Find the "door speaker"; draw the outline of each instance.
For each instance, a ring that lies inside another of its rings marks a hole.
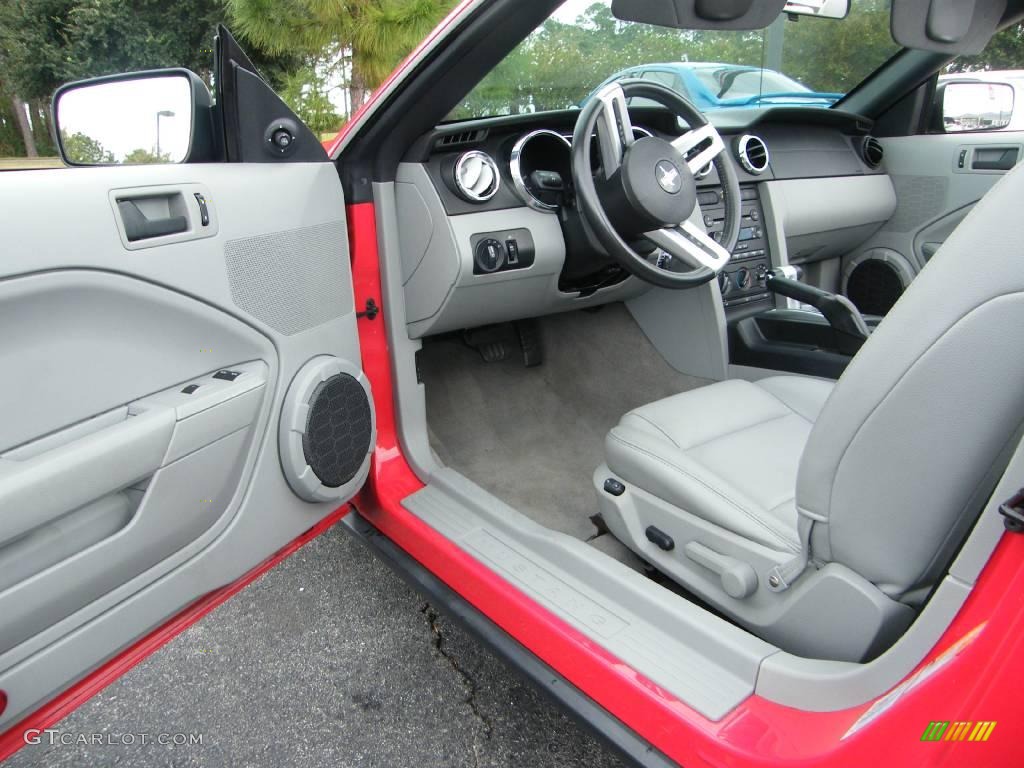
[[[370,455],[375,442],[375,420],[369,383],[360,369],[336,357],[323,356],[312,359],[299,371],[290,384],[283,406],[279,430],[279,445],[283,470],[290,487],[300,497],[310,502],[335,501],[350,498],[366,479],[369,469]]]
[[[914,270],[906,258],[897,251],[884,248],[874,248],[856,256],[845,264],[843,275],[843,292],[863,314],[885,316],[912,281],[914,276]]]

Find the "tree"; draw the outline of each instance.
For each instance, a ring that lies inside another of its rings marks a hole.
[[[960,56],[949,65],[946,71],[957,73],[964,72],[991,71],[1024,68],[1024,22],[1009,27],[996,34],[981,53],[973,56]]]
[[[784,28],[783,71],[815,91],[846,93],[897,51],[899,47],[892,39],[890,31],[890,0],[860,0],[851,4],[851,10],[846,19],[839,21],[816,19],[805,17],[794,23],[787,23]]]
[[[694,61],[725,61],[744,64],[761,65],[761,32],[733,33],[671,29],[642,24],[626,23],[615,19],[607,5],[595,2],[572,23],[563,23],[554,18],[548,20],[522,43],[484,79],[452,114],[455,118],[492,114],[566,108],[576,105],[605,78],[620,70],[644,63]]]
[[[368,91],[376,87],[454,4],[455,0],[286,0],[227,0],[234,25],[243,38],[271,54],[289,51],[304,55],[306,67],[340,69],[346,76],[351,111],[361,105]]]
[[[119,0],[6,0],[0,3],[0,67],[8,94],[16,93],[29,102],[48,100],[59,85],[67,81],[128,71],[169,67],[186,67],[200,74],[208,74],[211,68],[214,26],[223,14],[222,0],[177,0],[173,3],[151,0],[124,3]]]
[[[25,150],[26,157],[37,157],[38,153],[33,134],[26,110],[28,105],[15,93],[10,96],[13,115],[22,137]]]
[[[167,163],[171,162],[169,153],[160,153],[159,155],[152,151],[141,148],[136,148],[127,153],[121,161],[124,164],[144,164]]]
[[[89,164],[114,163],[115,159],[112,152],[106,150],[100,142],[79,131],[62,137],[65,153],[70,160],[80,163]]]
[[[281,98],[290,105],[300,119],[315,133],[324,133],[337,130],[341,120],[327,94],[326,78],[313,66],[306,66],[293,73],[286,74],[283,79],[283,84],[279,91]]]
[[[618,21],[605,3],[593,3],[571,24],[551,17],[508,56],[451,113],[454,118],[565,108],[579,104],[602,80],[623,69],[642,64],[676,62],[717,62],[764,67],[765,37],[764,31],[728,32],[672,29]],[[898,49],[889,33],[889,0],[857,0],[847,18],[840,22],[807,18],[783,24],[783,71],[816,91],[845,92]]]
[[[10,115],[20,127],[22,151],[33,157],[37,145],[46,152],[53,151],[49,128],[48,103],[55,88],[66,81],[125,71],[182,66],[207,76],[211,68],[213,29],[223,12],[222,0],[178,0],[173,4],[155,0],[138,0],[130,4],[114,0],[3,0],[0,4],[0,71],[4,78],[0,86],[0,98],[11,105]]]

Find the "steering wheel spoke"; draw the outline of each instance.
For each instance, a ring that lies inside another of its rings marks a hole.
[[[621,86],[617,83],[610,83],[599,91],[594,97],[602,104],[601,114],[597,126],[597,135],[605,177],[609,179],[619,167],[626,150],[634,142],[634,133],[628,112],[626,98]]]
[[[691,172],[696,176],[718,156],[726,148],[716,128],[708,123],[693,130],[688,131],[673,141],[672,145],[683,155]],[[692,152],[706,142],[707,146],[701,149],[694,156],[690,156]]]
[[[702,113],[681,94],[656,82],[633,79],[605,85],[585,101],[577,118],[571,145],[573,179],[578,210],[602,249],[632,275],[651,284],[670,289],[693,288],[707,283],[728,264],[739,234],[742,211],[738,174],[726,155],[723,139]],[[656,133],[635,141],[627,107],[629,98],[648,98],[664,106],[693,129],[672,141]],[[724,212],[721,230],[714,239],[704,230],[697,183],[703,169],[713,163],[717,169]],[[602,169],[595,173],[595,153],[599,152]]]
[[[661,229],[645,233],[645,237],[674,257],[678,258],[694,268],[706,267],[716,273],[721,270],[730,259],[730,253],[706,233],[700,225],[688,220],[679,226]]]

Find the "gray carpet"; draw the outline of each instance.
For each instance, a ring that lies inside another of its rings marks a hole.
[[[603,460],[604,436],[624,413],[643,404],[710,382],[674,371],[655,350],[622,304],[613,304],[597,312],[576,311],[543,318],[539,321],[544,348],[544,365],[525,368],[519,356],[498,363],[484,363],[479,354],[455,335],[425,341],[419,364],[426,388],[427,413],[433,447],[442,461],[542,525],[586,540],[599,533],[589,518],[596,510],[591,474]]]

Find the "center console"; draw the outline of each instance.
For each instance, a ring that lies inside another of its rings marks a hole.
[[[772,267],[770,250],[766,233],[764,213],[756,186],[741,186],[741,217],[739,238],[728,264],[719,274],[719,285],[726,309],[762,302],[767,306],[770,302],[770,295],[766,287],[767,274]],[[702,188],[698,193],[698,202],[706,229],[713,239],[719,240],[724,225],[725,209],[721,188]]]
[[[754,367],[837,379],[879,319],[872,317],[855,328],[849,328],[848,317],[861,316],[848,301],[793,279],[782,277],[773,261],[767,233],[771,222],[767,223],[757,185],[741,186],[741,219],[738,239],[730,260],[718,278],[726,315],[730,363]],[[725,209],[721,187],[709,187],[698,190],[698,202],[705,227],[712,238],[719,240],[724,227]],[[775,293],[824,309],[825,313],[808,309],[776,309]]]

